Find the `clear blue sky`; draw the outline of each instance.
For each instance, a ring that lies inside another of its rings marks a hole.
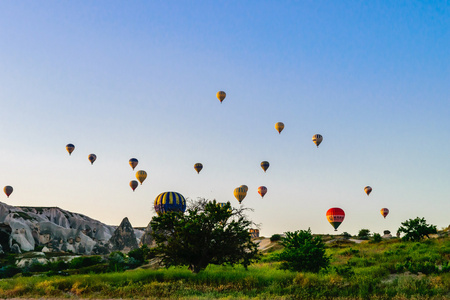
[[[202,197],[239,205],[233,194],[234,187],[246,184],[250,190],[242,205],[255,209],[249,216],[261,226],[262,236],[310,227],[314,233],[333,233],[324,215],[330,207],[341,207],[347,215],[339,230],[355,234],[363,227],[380,233],[387,228],[394,233],[402,221],[419,216],[440,228],[449,226],[450,134],[450,4],[446,1],[205,1],[1,1],[0,11],[0,186],[13,185],[14,191],[10,198],[0,197],[0,201],[13,205],[34,206],[55,206],[85,214],[109,224],[118,224],[126,216],[134,226],[146,226],[153,215],[153,201],[160,192],[176,191],[191,199]],[[139,159],[138,169],[147,170],[148,179],[133,193],[127,183],[136,177],[127,162],[132,156]],[[323,134],[324,140],[317,150],[311,139],[315,133]],[[269,190],[263,200],[256,192],[259,185],[265,185]],[[285,123],[285,129],[280,136],[273,127],[278,120]],[[221,105],[215,95],[218,90],[227,91],[227,97]],[[272,163],[266,174],[259,166],[264,159]],[[70,158],[65,149],[67,142],[77,147]],[[87,159],[89,153],[97,154],[97,160],[92,167]],[[197,161],[205,167],[199,175],[192,168]],[[385,206],[391,210],[384,220],[379,211]],[[362,189],[367,185],[374,187],[369,198]]]

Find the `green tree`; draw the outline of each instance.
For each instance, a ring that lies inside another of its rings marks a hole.
[[[430,233],[431,234],[437,233],[437,229],[435,225],[426,224],[426,220],[423,218],[416,217],[418,218],[408,220],[401,223],[402,226],[398,228],[398,233],[404,233],[403,240],[410,241],[419,241],[426,237],[428,238]]]
[[[374,232],[372,241],[369,242],[376,243],[380,243],[382,240],[382,238],[380,234],[376,233],[375,234]]]
[[[242,264],[245,268],[253,261],[258,258],[257,244],[252,242],[249,230],[252,223],[244,213],[244,209],[233,209],[229,203],[222,207],[217,204],[215,200],[211,202],[204,199],[200,199],[195,202],[191,202],[185,213],[177,212],[169,212],[152,218],[151,225],[153,230],[152,234],[156,243],[155,253],[161,257],[163,263],[166,267],[183,265],[188,266],[192,272],[197,273],[205,268],[210,264]]]
[[[370,237],[370,230],[368,229],[361,229],[358,234],[358,239],[364,240],[368,240]]]
[[[281,244],[285,247],[282,252],[278,255],[278,259],[282,261],[281,268],[296,271],[318,272],[320,269],[329,267],[330,259],[325,253],[325,245],[320,236],[313,237],[310,229],[307,230],[303,230],[292,232],[285,232],[286,236],[281,239]]]

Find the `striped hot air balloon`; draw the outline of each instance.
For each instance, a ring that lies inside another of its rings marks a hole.
[[[234,190],[234,195],[239,202],[241,205],[241,203],[246,196],[247,193],[243,187],[239,187]]]
[[[185,212],[186,208],[186,201],[184,197],[180,194],[176,192],[164,192],[157,196],[154,202],[154,208],[157,214],[160,215],[170,211]]]
[[[138,164],[138,160],[136,158],[131,158],[129,161],[129,165],[132,167],[133,171]]]
[[[336,208],[331,208],[327,211],[326,215],[327,219],[331,225],[335,228],[335,231],[337,231],[337,229],[343,221],[345,217],[345,215],[344,211],[340,208],[334,207]]]
[[[66,147],[67,152],[68,150],[68,152],[70,156],[73,151],[74,151],[75,147],[73,144],[67,144]]]
[[[199,174],[203,167],[204,166],[200,163],[195,163],[194,168],[197,172]]]
[[[365,193],[369,196],[372,191],[372,188],[370,186],[366,186],[364,189]]]
[[[136,188],[137,188],[139,184],[136,180],[131,180],[129,184],[133,191],[134,192]]]
[[[9,197],[13,191],[13,187],[11,186],[5,186],[4,188],[4,192],[7,196],[9,199]]]
[[[268,161],[262,161],[261,163],[261,167],[264,171],[265,173],[266,171],[269,167],[270,165]]]
[[[226,93],[224,91],[220,91],[216,93],[217,98],[220,100],[221,104],[222,102],[225,98],[226,97]]]
[[[265,186],[260,186],[258,189],[258,193],[261,195],[262,199],[267,192],[267,188]]]
[[[382,208],[380,211],[382,216],[385,218],[386,218],[386,217],[389,213],[389,209],[385,208]]]
[[[136,177],[140,183],[142,186],[142,184],[147,177],[147,175],[146,171],[142,170],[140,170],[136,172]]]
[[[284,123],[280,122],[278,122],[275,124],[275,128],[279,133],[279,135],[284,128]]]
[[[315,134],[312,138],[312,140],[315,144],[318,148],[320,144],[323,140],[323,139],[322,135],[319,134]]]
[[[95,162],[96,158],[97,158],[95,154],[89,154],[88,159],[91,163],[91,165]]]

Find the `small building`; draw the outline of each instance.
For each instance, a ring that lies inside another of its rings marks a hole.
[[[259,236],[259,229],[249,229],[249,232],[251,236],[251,238],[258,238]]]

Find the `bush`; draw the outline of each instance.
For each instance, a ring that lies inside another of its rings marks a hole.
[[[273,242],[280,241],[281,239],[281,235],[279,234],[275,234],[271,236],[270,241]]]
[[[99,256],[80,256],[82,257],[77,257],[71,260],[68,265],[68,268],[73,269],[79,269],[85,267],[87,267],[98,264],[102,261],[102,258]]]
[[[358,239],[363,240],[368,240],[370,237],[370,230],[368,229],[361,229],[358,234]]]
[[[382,238],[380,234],[376,233],[375,234],[374,232],[373,237],[372,241],[369,241],[373,243],[378,243],[382,241]]]
[[[346,239],[350,239],[351,237],[351,235],[349,233],[345,232],[343,234],[343,238]]]
[[[306,230],[302,230],[293,232],[286,232],[286,237],[281,239],[281,244],[286,247],[282,251],[278,256],[279,260],[283,261],[280,268],[295,271],[319,272],[320,269],[329,267],[330,262],[330,258],[325,255],[325,245],[320,236],[314,237],[312,236],[310,229]]]

